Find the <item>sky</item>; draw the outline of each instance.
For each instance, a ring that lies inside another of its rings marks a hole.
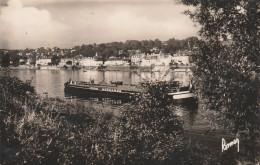
[[[9,49],[22,49],[27,48],[50,47],[71,48],[77,45],[97,43],[103,43],[116,41],[139,40],[159,39],[165,41],[171,38],[182,39],[192,36],[197,36],[198,29],[187,15],[182,14],[183,10],[192,9],[186,6],[178,5],[172,0],[95,0],[63,0],[61,3],[61,0],[0,0],[0,48]]]

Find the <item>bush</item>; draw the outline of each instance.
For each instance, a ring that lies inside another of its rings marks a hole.
[[[38,102],[38,108],[26,114],[18,123],[17,130],[21,148],[19,155],[21,159],[18,163],[23,164],[22,162],[26,162],[30,164],[100,164],[105,164],[109,161],[107,153],[109,153],[111,146],[110,138],[112,130],[110,130],[113,120],[113,116],[109,113],[100,114],[91,109],[75,105],[67,104],[63,102],[59,103],[54,101],[50,101],[47,99],[43,99]]]
[[[31,105],[32,102],[30,100],[32,95],[35,95],[35,92],[34,88],[30,85],[30,81],[28,81],[24,82],[19,79],[18,78],[9,76],[9,72],[8,71],[1,75],[0,78],[0,109],[1,113],[0,126],[1,141],[7,144],[11,144],[16,145],[17,143],[17,137],[15,132],[14,131],[15,128],[17,123],[16,123],[19,118],[22,117],[25,113],[23,106],[27,103]]]
[[[142,83],[142,90],[141,94],[137,96],[135,101],[121,112],[120,119],[115,134],[115,144],[116,162],[119,164],[166,164],[172,162],[180,139],[178,139],[179,135],[182,131],[182,126],[169,103],[170,103],[166,93],[169,85],[165,82],[156,81],[152,82],[147,81]]]
[[[114,117],[111,112],[102,112],[76,104],[69,104],[59,99],[42,98],[36,95],[34,90],[29,81],[25,83],[15,77],[10,77],[8,74],[0,77],[0,88],[2,95],[0,96],[1,116],[0,133],[1,157],[0,164],[7,164],[11,163],[16,164],[22,164],[26,163],[31,164],[111,164],[110,161],[109,153],[112,148],[112,141]],[[13,155],[5,155],[9,149],[20,151]]]

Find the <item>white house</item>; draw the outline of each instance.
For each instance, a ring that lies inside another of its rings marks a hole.
[[[127,65],[128,62],[123,60],[115,59],[110,59],[106,61],[105,61],[104,65],[107,66],[122,66]]]
[[[37,65],[46,66],[50,63],[51,63],[51,58],[43,58],[41,59],[37,59],[36,62],[36,67]]]
[[[89,66],[99,66],[103,64],[103,61],[96,61],[95,58],[91,57],[84,57],[86,58],[82,58],[79,62],[79,65],[82,66],[88,67]]]
[[[63,67],[64,65],[68,65],[67,62],[71,61],[71,65],[74,65],[75,61],[73,58],[61,58],[59,64],[59,66]]]
[[[172,58],[173,57],[169,54],[162,54],[160,60],[160,65],[165,66],[169,66],[171,62]]]
[[[150,54],[152,55],[147,55],[146,57],[141,60],[140,66],[166,66],[170,65],[171,61],[171,55],[159,54]]]
[[[130,56],[131,60],[131,64],[134,65],[140,65],[142,61],[142,59],[146,58],[145,57],[145,54],[135,54]]]
[[[32,65],[30,64],[34,61],[30,58],[28,60],[27,58],[26,65]]]

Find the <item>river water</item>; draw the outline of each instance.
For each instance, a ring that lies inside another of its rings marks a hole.
[[[93,78],[97,83],[102,81],[108,83],[111,81],[122,81],[126,84],[136,84],[143,79],[156,80],[154,79],[165,80],[171,80],[180,81],[181,84],[185,86],[189,84],[189,82],[192,77],[192,72],[185,70],[177,70],[169,72],[145,72],[137,73],[139,72],[121,71],[102,71],[90,70],[86,71],[78,70],[74,71],[70,70],[11,70],[11,75],[16,76],[24,81],[31,80],[32,85],[35,87],[37,93],[43,96],[47,93],[49,97],[58,97],[64,99],[68,101],[79,102],[83,101],[85,105],[106,110],[115,110],[117,105],[112,105],[108,102],[99,101],[99,102],[91,100],[82,100],[77,98],[65,97],[64,88],[64,83],[70,79],[74,81],[88,81]],[[199,113],[197,112],[203,110],[202,106],[200,104],[198,110],[188,106],[177,105],[177,115],[185,117],[188,124],[189,130],[196,131],[192,133],[200,133],[205,130],[209,129],[209,125],[208,121],[202,119],[199,115],[204,113],[203,112]],[[194,126],[195,130],[191,130]]]
[[[193,73],[186,71],[182,71],[162,72],[164,73],[158,72],[142,72],[140,73],[128,71],[102,71],[90,70],[86,71],[78,70],[74,71],[70,70],[12,70],[10,74],[16,76],[24,81],[28,80],[32,80],[32,84],[35,88],[38,94],[42,94],[47,92],[49,97],[58,97],[63,98],[65,97],[64,92],[64,83],[70,79],[74,81],[88,81],[93,78],[97,82],[104,82],[108,83],[111,81],[122,81],[126,84],[136,84],[143,79],[157,79],[164,80],[162,79],[168,80],[173,79],[180,82],[184,85],[188,85],[190,79]]]

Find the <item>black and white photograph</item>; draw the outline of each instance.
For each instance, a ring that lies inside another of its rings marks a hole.
[[[260,8],[260,2],[256,0],[0,0],[0,165],[175,165],[260,165]]]

